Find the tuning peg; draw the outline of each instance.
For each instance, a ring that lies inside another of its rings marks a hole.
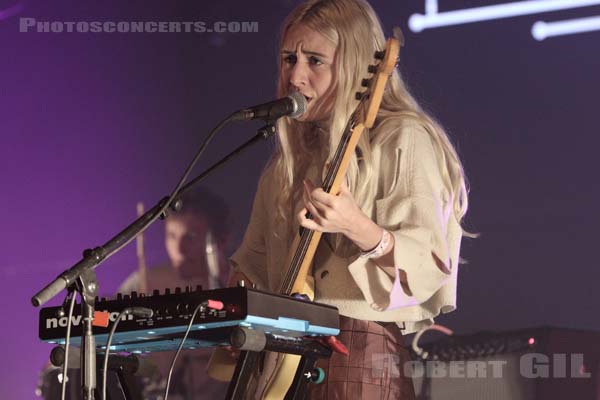
[[[371,73],[376,73],[377,71],[377,66],[375,65],[369,65],[368,68],[368,72]]]
[[[376,51],[373,58],[381,60],[385,57],[385,51]]]
[[[356,100],[360,100],[364,97],[364,93],[358,92],[356,92],[355,96]]]
[[[364,78],[361,82],[361,86],[366,87],[368,87],[370,85],[371,81],[371,79]]]
[[[400,46],[404,46],[404,36],[400,28],[398,27],[394,27],[393,30],[393,35],[399,42]]]

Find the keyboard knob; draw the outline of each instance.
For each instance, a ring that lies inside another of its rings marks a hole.
[[[160,291],[158,289],[154,289],[153,292],[153,296],[158,296],[160,295]]]
[[[165,295],[170,295],[170,288],[166,288],[164,292]]]
[[[175,294],[180,294],[182,291],[180,287],[176,287],[175,290]]]

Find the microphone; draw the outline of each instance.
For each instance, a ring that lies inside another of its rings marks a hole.
[[[293,118],[297,118],[304,114],[308,105],[305,97],[299,92],[294,92],[283,98],[259,105],[238,111],[233,116],[234,120],[250,120],[254,119],[275,120],[281,117],[286,116]]]

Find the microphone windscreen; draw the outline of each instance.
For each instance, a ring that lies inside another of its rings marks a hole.
[[[294,106],[294,111],[288,116],[291,118],[298,118],[303,115],[306,111],[307,105],[307,101],[305,97],[300,92],[297,91],[290,93],[287,97],[293,100]]]

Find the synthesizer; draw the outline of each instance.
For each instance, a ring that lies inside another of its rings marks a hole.
[[[193,290],[187,286],[184,290],[177,288],[172,292],[168,288],[162,293],[156,290],[150,295],[133,292],[128,295],[118,295],[113,299],[100,299],[96,301],[96,312],[108,312],[110,324],[106,327],[94,326],[94,334],[98,349],[104,349],[107,341],[110,328],[122,310],[128,307],[144,307],[153,310],[153,317],[140,317],[133,314],[122,316],[111,344],[111,351],[142,353],[177,349],[188,326],[193,312],[200,305],[184,347],[190,349],[230,344],[230,335],[241,327],[247,332],[255,331],[273,337],[300,338],[314,336],[335,336],[339,334],[339,317],[337,308],[321,304],[244,287],[237,287],[208,290],[202,290],[200,286]],[[48,307],[40,310],[39,321],[39,337],[44,342],[64,345],[68,319],[64,307]],[[78,346],[80,342],[82,329],[80,309],[77,304],[71,322],[71,343]]]

